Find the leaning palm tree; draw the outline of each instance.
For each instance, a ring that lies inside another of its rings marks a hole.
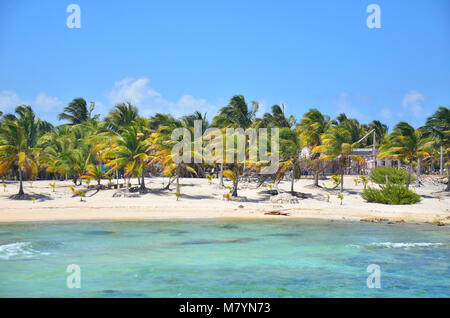
[[[20,185],[18,194],[19,198],[24,195],[23,186],[23,172],[26,171],[28,177],[36,176],[38,168],[33,152],[37,152],[37,149],[29,148],[29,137],[26,132],[25,128],[20,125],[17,121],[5,121],[0,128],[0,174],[3,174],[11,169],[14,165],[18,167]]]
[[[339,167],[340,171],[341,179],[340,191],[343,192],[344,174],[344,168],[348,163],[349,159],[351,158],[359,160],[360,158],[356,156],[352,156],[351,153],[352,149],[358,145],[358,143],[352,143],[352,135],[345,127],[334,125],[329,128],[325,133],[320,136],[321,144],[313,148],[313,152],[318,153],[324,153],[322,160],[326,161],[333,160],[337,160]]]
[[[413,171],[413,162],[418,159],[429,155],[428,150],[430,146],[430,139],[426,138],[421,130],[412,128],[412,126],[405,122],[399,122],[394,128],[393,132],[386,138],[380,149],[379,158],[393,158],[407,161],[409,165],[408,173],[407,186],[409,187],[411,180],[411,175]]]
[[[291,193],[294,193],[294,184],[296,175],[299,170],[300,166],[300,155],[302,148],[302,143],[297,132],[296,132],[286,127],[280,130],[280,136],[279,134],[280,144],[279,150],[280,156],[280,163],[279,168],[276,174],[276,180],[277,182],[282,179],[286,172],[290,170],[292,174],[291,179]]]
[[[106,127],[116,132],[123,128],[131,126],[135,120],[139,119],[139,113],[138,109],[129,102],[118,104],[108,113],[104,120]]]
[[[136,126],[132,126],[122,129],[120,135],[113,139],[113,144],[110,150],[107,151],[106,156],[113,159],[105,166],[111,168],[109,172],[115,171],[120,169],[124,169],[126,179],[127,178],[131,178],[137,170],[143,171],[142,167],[149,162],[151,158],[149,154],[149,142],[139,130]],[[128,190],[129,179],[126,184]]]
[[[218,114],[214,117],[211,126],[221,129],[226,128],[241,128],[245,130],[250,127],[253,123],[255,119],[256,113],[259,107],[258,103],[255,101],[252,102],[252,107],[253,108],[249,109],[247,104],[243,95],[234,95],[230,100],[228,105],[220,109]],[[224,186],[223,183],[223,163],[220,163],[220,186]],[[235,166],[235,171],[239,173],[239,168]],[[237,180],[240,176],[236,176]]]
[[[431,137],[431,144],[436,147],[442,147],[442,151],[446,153],[448,162],[450,162],[450,107],[446,107],[440,106],[434,114],[427,119],[425,124],[422,128],[426,137]],[[448,180],[450,180],[450,168],[447,163]],[[446,191],[450,191],[450,182],[447,183]]]
[[[322,114],[319,110],[315,109],[310,109],[303,117],[297,127],[301,139],[304,145],[312,149],[322,144],[321,136],[327,131],[333,122],[328,115]],[[310,159],[312,165],[314,176],[314,180],[313,185],[317,187],[319,186],[319,175],[322,171],[326,169],[327,165],[324,165],[321,159],[321,154],[317,152],[311,152]]]
[[[153,150],[154,154],[150,164],[157,164],[163,168],[163,175],[175,176],[173,178],[176,182],[176,191],[177,199],[180,195],[180,178],[182,174],[182,171],[187,170],[197,176],[197,172],[191,167],[189,163],[182,160],[183,156],[187,155],[182,148],[177,152],[172,149],[178,142],[177,140],[173,140],[171,136],[174,126],[160,126],[158,130],[154,132],[149,140],[150,142],[150,146],[149,150]],[[203,159],[202,154],[198,153],[195,153],[192,143],[187,143],[189,156],[196,158],[197,157]],[[183,132],[190,135],[192,133],[187,129]],[[167,186],[167,190],[171,183],[169,179],[169,183]],[[183,136],[184,138],[189,136]]]
[[[88,109],[86,101],[82,98],[75,98],[65,107],[63,112],[58,115],[58,120],[68,120],[72,126],[73,125],[80,124],[91,119],[96,119],[100,116],[97,114],[92,117],[92,113],[95,107],[95,103],[91,102],[89,109]]]
[[[265,113],[262,118],[256,118],[253,126],[257,128],[262,127],[274,127],[283,128],[285,127],[290,128],[294,125],[296,121],[295,117],[291,115],[290,117],[286,118],[285,114],[284,105],[278,106],[280,105],[273,105],[271,109],[271,113]]]

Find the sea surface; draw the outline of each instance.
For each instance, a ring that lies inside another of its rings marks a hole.
[[[260,220],[217,219],[205,220],[108,221],[7,223],[0,223],[0,297],[450,297],[450,228],[424,224],[381,224],[316,220],[293,219],[280,216],[280,219]],[[76,285],[75,272],[66,272],[71,263],[80,268],[80,288],[68,288],[67,282]],[[374,285],[377,265],[380,270],[380,288],[368,288],[367,279]]]

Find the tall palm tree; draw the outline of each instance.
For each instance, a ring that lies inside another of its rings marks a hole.
[[[234,95],[230,100],[229,104],[225,106],[220,109],[218,114],[214,117],[211,126],[221,129],[226,128],[241,128],[245,130],[250,127],[253,123],[255,119],[256,113],[258,110],[259,106],[256,101],[252,101],[252,107],[250,110],[247,104],[243,95]],[[234,163],[234,170],[236,174],[236,180],[239,181],[239,170],[238,163]],[[220,168],[220,186],[223,186],[223,163],[221,163]],[[233,196],[237,196],[237,181],[233,190]]]
[[[96,119],[100,116],[97,114],[92,117],[92,113],[95,107],[95,103],[91,102],[89,109],[88,109],[86,101],[82,98],[75,98],[64,108],[63,112],[58,115],[58,120],[68,120],[72,126],[73,125],[80,124],[91,119]]]
[[[157,131],[153,133],[150,139],[150,149],[155,150],[151,163],[154,164],[158,164],[164,169],[162,173],[165,175],[174,175],[176,180],[176,192],[177,198],[180,194],[180,185],[179,181],[183,170],[187,170],[196,175],[197,173],[194,168],[191,167],[190,164],[179,160],[185,153],[181,151],[176,154],[173,150],[173,146],[179,142],[171,138],[172,132],[175,127],[171,125],[172,126],[160,126]],[[201,154],[197,154],[193,151],[192,142],[189,145],[190,150],[189,150],[191,158],[196,156],[201,157]],[[166,189],[170,186],[170,179]],[[188,129],[187,134],[191,133]]]
[[[296,121],[295,117],[291,115],[290,117],[286,118],[284,110],[284,105],[281,106],[277,105],[273,105],[271,109],[271,113],[265,113],[262,118],[255,119],[254,125],[256,128],[263,127],[274,127],[283,128],[285,127],[290,128],[294,125]]]
[[[255,118],[256,113],[259,107],[258,103],[254,101],[252,103],[252,107],[253,108],[249,109],[247,104],[243,95],[234,95],[230,100],[228,105],[220,109],[218,114],[213,118],[212,126],[217,128],[228,127],[242,128],[245,130],[251,126]]]
[[[111,167],[111,172],[120,169],[124,169],[126,179],[127,178],[131,178],[137,170],[143,171],[142,167],[151,160],[149,153],[149,140],[144,138],[144,134],[140,132],[138,127],[134,126],[130,126],[122,129],[120,135],[118,135],[113,140],[113,145],[106,155],[113,159],[105,167]],[[140,187],[146,187],[142,182]],[[129,180],[127,183],[127,190],[128,188]]]
[[[88,165],[92,163],[92,147],[88,141],[89,130],[82,126],[74,126],[60,126],[40,138],[39,143],[39,147],[43,149],[41,156],[39,158],[40,165],[45,168],[47,172],[54,173],[71,177],[76,186],[78,181],[85,173]]]
[[[321,158],[325,161],[332,160],[337,160],[339,166],[341,178],[341,183],[340,188],[341,192],[343,191],[344,177],[344,168],[348,163],[349,159],[351,158],[359,160],[360,158],[356,156],[351,156],[351,150],[358,145],[352,142],[352,136],[350,132],[346,128],[341,126],[333,125],[320,137],[321,141],[321,145],[316,146],[312,151],[326,154]]]
[[[139,119],[139,113],[138,109],[129,102],[118,104],[108,113],[104,120],[106,127],[114,131],[118,131],[123,128],[131,126],[135,120]]]
[[[372,122],[368,124],[368,129],[369,131],[373,129],[375,130],[376,136],[376,146],[379,147],[381,146],[383,138],[388,132],[388,127],[387,125],[382,123],[378,120],[373,120]],[[367,146],[371,146],[373,143],[373,139],[369,138],[367,140]]]
[[[26,171],[28,177],[34,177],[37,173],[38,167],[33,154],[38,149],[29,148],[29,138],[24,127],[16,121],[11,121],[9,120],[4,122],[0,128],[0,174],[4,174],[15,165],[18,167],[20,185],[19,186],[19,196],[24,196],[23,185],[23,172]]]
[[[385,138],[385,141],[380,149],[379,158],[389,158],[389,157],[401,160],[406,160],[409,164],[407,184],[405,184],[409,187],[411,180],[411,175],[413,171],[413,162],[418,159],[429,155],[428,150],[430,146],[430,140],[424,136],[424,134],[421,130],[412,128],[412,126],[405,122],[399,122],[394,128],[391,134]]]
[[[294,131],[287,127],[285,127],[280,130],[279,138],[280,142],[280,147],[279,151],[280,155],[280,163],[279,168],[276,174],[276,180],[279,181],[283,177],[286,172],[290,170],[292,174],[291,183],[291,193],[294,193],[294,184],[296,175],[299,170],[300,166],[300,155],[302,148],[302,143],[297,132]]]
[[[195,128],[194,127],[194,122],[198,120],[201,121],[202,125],[202,132],[206,130],[209,126],[209,123],[206,117],[207,113],[202,114],[201,112],[197,111],[196,110],[193,114],[184,116],[180,120],[184,123],[185,127],[189,127],[191,129]]]
[[[25,130],[27,137],[27,142],[29,147],[36,147],[39,138],[46,133],[53,129],[53,125],[51,123],[42,120],[36,116],[31,106],[27,105],[20,105],[15,108],[15,114],[6,114],[3,119],[6,120],[17,121]]]
[[[421,129],[425,132],[425,136],[430,138],[433,146],[438,147],[442,147],[444,152],[447,154],[447,166],[448,180],[450,180],[450,170],[449,164],[450,160],[450,107],[440,106],[432,116],[428,117],[425,124]],[[450,191],[450,181],[447,184],[446,191]]]
[[[333,122],[328,115],[322,114],[319,110],[315,109],[311,109],[306,113],[305,113],[297,126],[297,129],[303,142],[305,146],[308,146],[311,150],[322,144],[321,136],[327,131]],[[312,165],[314,176],[314,180],[313,185],[317,187],[319,179],[319,174],[328,166],[322,164],[321,156],[320,152],[311,152],[310,158]]]

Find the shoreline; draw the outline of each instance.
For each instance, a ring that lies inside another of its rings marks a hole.
[[[48,186],[49,181],[35,181],[31,188],[24,183],[26,193],[37,198],[34,203],[30,200],[12,200],[8,197],[16,193],[18,184],[9,183],[7,187],[8,192],[0,192],[0,223],[69,221],[100,220],[120,221],[161,220],[238,218],[247,219],[286,219],[295,218],[350,221],[362,221],[380,223],[429,223],[441,225],[450,225],[450,196],[444,193],[438,200],[434,195],[439,189],[428,186],[415,189],[422,197],[422,202],[411,205],[387,205],[365,202],[360,196],[361,186],[352,185],[352,177],[345,176],[346,189],[342,206],[336,196],[336,192],[308,187],[312,180],[302,179],[296,181],[295,190],[310,195],[305,199],[298,199],[298,203],[275,203],[270,201],[271,196],[260,192],[268,188],[256,188],[251,184],[242,184],[238,194],[247,197],[248,202],[238,202],[223,200],[222,196],[228,190],[217,187],[214,182],[210,184],[206,179],[182,179],[182,198],[177,201],[172,191],[160,191],[162,178],[148,178],[146,185],[151,191],[136,198],[113,198],[115,190],[88,191],[86,201],[81,203],[79,197],[74,197],[68,187],[71,181],[59,181],[55,192]],[[285,191],[290,188],[290,181],[280,183],[280,190]],[[290,215],[264,215],[270,211],[285,213]],[[327,194],[332,198],[327,200]],[[133,180],[133,185],[138,182]]]

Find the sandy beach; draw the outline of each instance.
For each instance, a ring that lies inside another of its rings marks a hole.
[[[354,184],[353,176],[346,176],[344,196],[342,205],[337,197],[338,191],[311,187],[311,179],[300,179],[295,182],[295,191],[307,194],[307,199],[298,199],[298,203],[275,203],[270,200],[271,196],[261,192],[268,189],[267,183],[256,189],[256,183],[240,183],[239,196],[247,197],[247,202],[236,202],[228,201],[222,197],[229,190],[218,187],[218,180],[214,179],[211,183],[205,179],[181,179],[181,198],[177,201],[173,185],[170,190],[161,190],[163,182],[167,182],[168,178],[146,178],[146,186],[150,191],[137,197],[112,197],[117,190],[105,190],[87,189],[86,185],[76,187],[86,193],[85,201],[81,203],[79,197],[74,196],[68,185],[74,185],[71,181],[56,181],[55,192],[49,185],[50,181],[44,180],[24,183],[25,192],[37,199],[21,201],[8,199],[18,191],[18,182],[7,182],[7,187],[0,190],[0,222],[19,222],[69,220],[128,220],[151,219],[216,218],[313,218],[339,220],[397,222],[428,222],[442,225],[450,223],[450,195],[442,190],[444,186],[425,182],[422,186],[411,186],[422,198],[422,202],[411,205],[388,205],[365,202],[360,196],[363,186]],[[279,190],[286,191],[290,188],[290,181],[280,182]],[[289,215],[265,215],[272,211],[286,213]],[[331,187],[331,181],[321,180],[320,185]],[[132,185],[137,186],[137,180],[132,180]],[[231,185],[230,181],[225,181],[225,185]],[[101,183],[107,184],[106,180]]]

